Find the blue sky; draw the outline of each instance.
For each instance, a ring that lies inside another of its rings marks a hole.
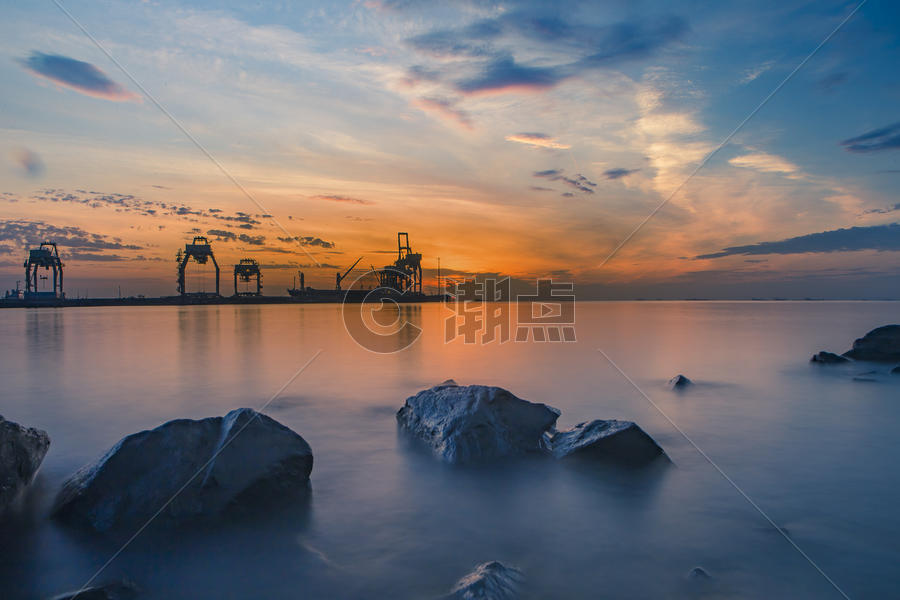
[[[853,10],[857,2],[431,2],[374,1],[273,3],[61,2],[126,69],[257,201],[250,201],[53,2],[8,3],[0,30],[0,110],[3,164],[0,263],[3,288],[16,285],[24,246],[51,232],[63,242],[69,284],[107,291],[124,280],[132,293],[171,293],[174,250],[198,232],[213,238],[221,264],[257,256],[275,290],[303,265],[309,282],[329,285],[336,267],[354,262],[384,264],[397,230],[409,231],[414,247],[429,260],[461,273],[500,272],[523,278],[549,274],[574,280],[595,296],[757,296],[900,297],[898,249],[887,226],[900,220],[900,77],[900,10],[893,2],[870,0],[670,202],[607,263],[606,257]],[[753,246],[752,255],[727,249]],[[108,247],[84,245],[85,236]]]

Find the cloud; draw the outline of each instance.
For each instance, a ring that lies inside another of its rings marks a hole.
[[[767,61],[755,67],[745,70],[743,76],[740,81],[741,84],[746,84],[755,80],[773,67],[775,61]]]
[[[583,193],[592,194],[595,192],[592,188],[597,187],[597,183],[592,181],[580,174],[576,174],[572,177],[565,176],[563,169],[550,169],[532,173],[534,177],[547,179],[551,181],[559,181]]]
[[[640,169],[612,168],[614,169],[609,169],[603,172],[604,178],[611,180],[619,179],[640,171]]]
[[[235,241],[237,237],[236,234],[230,231],[218,229],[210,229],[205,233],[209,236],[214,236],[216,241]]]
[[[436,114],[440,117],[458,124],[467,129],[473,129],[473,124],[470,115],[464,110],[457,108],[458,101],[453,99],[441,97],[421,97],[413,102],[420,109],[424,111]]]
[[[856,137],[845,140],[839,143],[848,151],[855,153],[865,153],[889,150],[900,149],[900,123],[895,123],[885,127],[873,130]]]
[[[278,237],[279,240],[285,243],[298,243],[302,246],[313,247],[334,248],[336,243],[323,240],[317,237],[309,236],[291,236],[289,237]]]
[[[862,214],[886,214],[894,212],[900,211],[900,203],[895,203],[894,205],[883,208],[879,208],[867,210]]]
[[[239,228],[249,230],[262,223],[257,218],[266,218],[270,215],[253,215],[239,211],[232,214],[226,214],[219,208],[197,209],[190,206],[173,204],[155,200],[146,200],[131,194],[113,193],[103,193],[95,191],[79,190],[72,192],[56,189],[44,189],[32,195],[31,200],[43,202],[81,204],[95,209],[110,208],[117,212],[138,214],[145,216],[172,216],[195,222],[204,219],[212,219],[232,223],[240,223]]]
[[[820,232],[786,239],[781,241],[765,242],[749,245],[729,247],[719,252],[696,256],[695,259],[712,259],[735,255],[752,255],[820,253],[857,251],[861,250],[900,251],[900,224],[893,223],[884,225],[857,227]]]
[[[92,64],[60,55],[50,54],[34,51],[27,58],[17,60],[23,67],[33,74],[47,79],[57,84],[74,90],[86,95],[113,101],[140,101],[140,97],[110,79],[98,68]]]
[[[435,30],[422,34],[414,36],[406,40],[411,47],[423,53],[438,57],[475,56],[490,56],[494,50],[484,41],[498,37],[502,30],[498,21],[486,20],[455,30],[451,29]]]
[[[322,200],[343,203],[348,203],[364,205],[369,205],[374,204],[373,202],[368,200],[345,196],[339,195],[332,194],[328,195],[318,195],[310,197],[315,200]]]
[[[498,93],[514,91],[539,91],[554,87],[563,81],[586,71],[610,67],[627,60],[645,57],[683,36],[689,28],[684,20],[673,16],[656,19],[625,21],[613,24],[593,25],[582,22],[572,23],[562,18],[525,11],[515,11],[493,18],[480,20],[466,26],[453,29],[438,29],[408,38],[406,43],[418,52],[442,59],[465,59],[474,62],[475,73],[457,80],[454,85],[457,91],[466,94]],[[511,49],[515,43],[523,41],[530,47],[543,45],[549,52],[569,54],[569,60],[556,60],[555,64],[531,65],[518,62]]]
[[[729,160],[729,164],[739,167],[746,168],[768,173],[781,173],[792,174],[799,171],[798,167],[785,159],[775,155],[759,152],[736,157]]]
[[[21,148],[13,151],[13,161],[21,170],[23,174],[29,177],[36,178],[43,174],[44,170],[44,164],[40,156],[34,152],[24,148]]]
[[[487,63],[479,73],[474,76],[457,81],[454,87],[463,94],[472,95],[518,91],[541,91],[554,87],[569,76],[560,67],[549,67],[527,66],[518,64],[512,56],[503,56],[494,59]]]
[[[570,145],[561,143],[551,136],[547,134],[534,132],[525,132],[506,136],[505,140],[533,146],[552,149],[570,149]]]
[[[108,250],[142,250],[142,246],[124,243],[120,238],[89,232],[77,226],[56,226],[39,221],[21,220],[0,220],[0,241],[6,249],[3,253],[23,254],[30,247],[45,241],[55,242],[63,252],[63,260],[70,258],[102,261],[124,260],[120,255],[104,253]]]
[[[237,239],[241,242],[249,245],[253,245],[260,246],[264,244],[266,238],[262,235],[253,236],[246,234],[240,234]]]

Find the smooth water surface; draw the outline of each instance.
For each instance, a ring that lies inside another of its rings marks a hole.
[[[46,518],[50,503],[62,480],[127,434],[176,418],[220,415],[235,407],[262,407],[319,349],[322,353],[264,411],[303,435],[315,451],[311,502],[287,514],[228,524],[217,531],[139,536],[97,579],[102,582],[127,577],[143,589],[142,598],[425,599],[439,597],[476,564],[496,559],[525,571],[527,598],[841,598],[839,591],[711,464],[711,460],[852,599],[900,596],[900,470],[900,377],[887,375],[887,366],[821,367],[807,361],[819,349],[841,352],[871,328],[900,321],[900,304],[867,302],[625,302],[576,304],[577,343],[444,344],[444,308],[436,304],[402,307],[404,316],[424,329],[421,339],[395,355],[367,353],[347,335],[337,305],[79,308],[0,311],[2,416],[49,432],[53,442],[33,490],[28,511],[0,530],[0,597],[43,598],[79,587],[119,549],[114,543],[80,537]],[[634,419],[664,447],[674,464],[636,470],[529,460],[472,468],[445,467],[397,434],[395,413],[407,396],[446,379],[503,386],[524,398],[561,408],[560,427],[595,418]],[[683,393],[668,390],[665,381],[682,372],[698,384]],[[707,583],[685,577],[697,565],[715,577]]]

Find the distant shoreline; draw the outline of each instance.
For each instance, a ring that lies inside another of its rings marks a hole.
[[[340,299],[320,299],[298,300],[290,296],[227,296],[202,295],[194,296],[188,296],[108,298],[44,299],[35,300],[15,299],[0,299],[0,308],[43,308],[88,307],[143,306],[199,306],[216,305],[325,304],[341,304]],[[810,298],[745,298],[725,299],[703,298],[633,298],[629,299],[576,299],[574,302],[759,302],[899,302],[896,298],[854,298],[840,299]],[[399,300],[404,304],[433,303],[439,301],[438,297],[423,299]],[[543,298],[539,301],[552,301],[552,298]]]

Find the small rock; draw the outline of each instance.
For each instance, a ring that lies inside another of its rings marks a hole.
[[[310,447],[300,435],[269,417],[247,407],[229,412],[226,416],[195,420],[181,419],[168,422],[154,429],[125,437],[97,461],[83,468],[66,481],[57,497],[53,511],[54,516],[70,524],[84,526],[99,532],[113,532],[122,528],[132,529],[145,523],[161,509],[159,520],[180,522],[220,517],[234,509],[255,509],[308,489],[313,457]]]
[[[687,575],[688,580],[696,581],[700,580],[705,581],[712,579],[711,575],[701,567],[694,567]]]
[[[810,362],[825,364],[836,364],[850,362],[849,358],[826,351],[820,351],[811,358]]]
[[[50,446],[50,439],[46,432],[33,428],[28,428],[7,420],[0,416],[0,515],[19,497],[24,489],[34,478]]]
[[[488,460],[540,451],[543,433],[554,426],[560,412],[543,404],[528,402],[499,387],[475,385],[466,386],[442,385],[422,391],[406,400],[405,405],[396,413],[400,428],[428,444],[436,456],[447,463],[457,464]]]
[[[681,374],[676,375],[676,376],[669,380],[668,384],[670,388],[674,390],[678,389],[682,389],[687,387],[693,384],[692,380]]]
[[[891,370],[891,374],[894,375],[900,375],[900,366],[897,366]]]
[[[505,566],[499,562],[494,561],[480,564],[475,570],[458,581],[449,595],[444,596],[442,600],[514,600],[519,598],[521,584],[524,580],[524,575],[517,569]]]
[[[860,360],[880,362],[895,362],[900,360],[900,325],[888,325],[874,329],[861,338],[854,341],[852,349],[844,353],[844,357]]]
[[[100,586],[94,586],[86,588],[82,590],[76,590],[52,597],[52,600],[94,600],[129,600],[136,597],[139,591],[137,587],[129,582],[124,581],[122,582],[116,582]]]
[[[555,432],[545,436],[545,444],[553,456],[559,459],[574,456],[611,459],[632,464],[640,464],[648,462],[664,454],[662,448],[634,422],[614,420],[595,420],[587,423],[581,423],[568,430]]]

